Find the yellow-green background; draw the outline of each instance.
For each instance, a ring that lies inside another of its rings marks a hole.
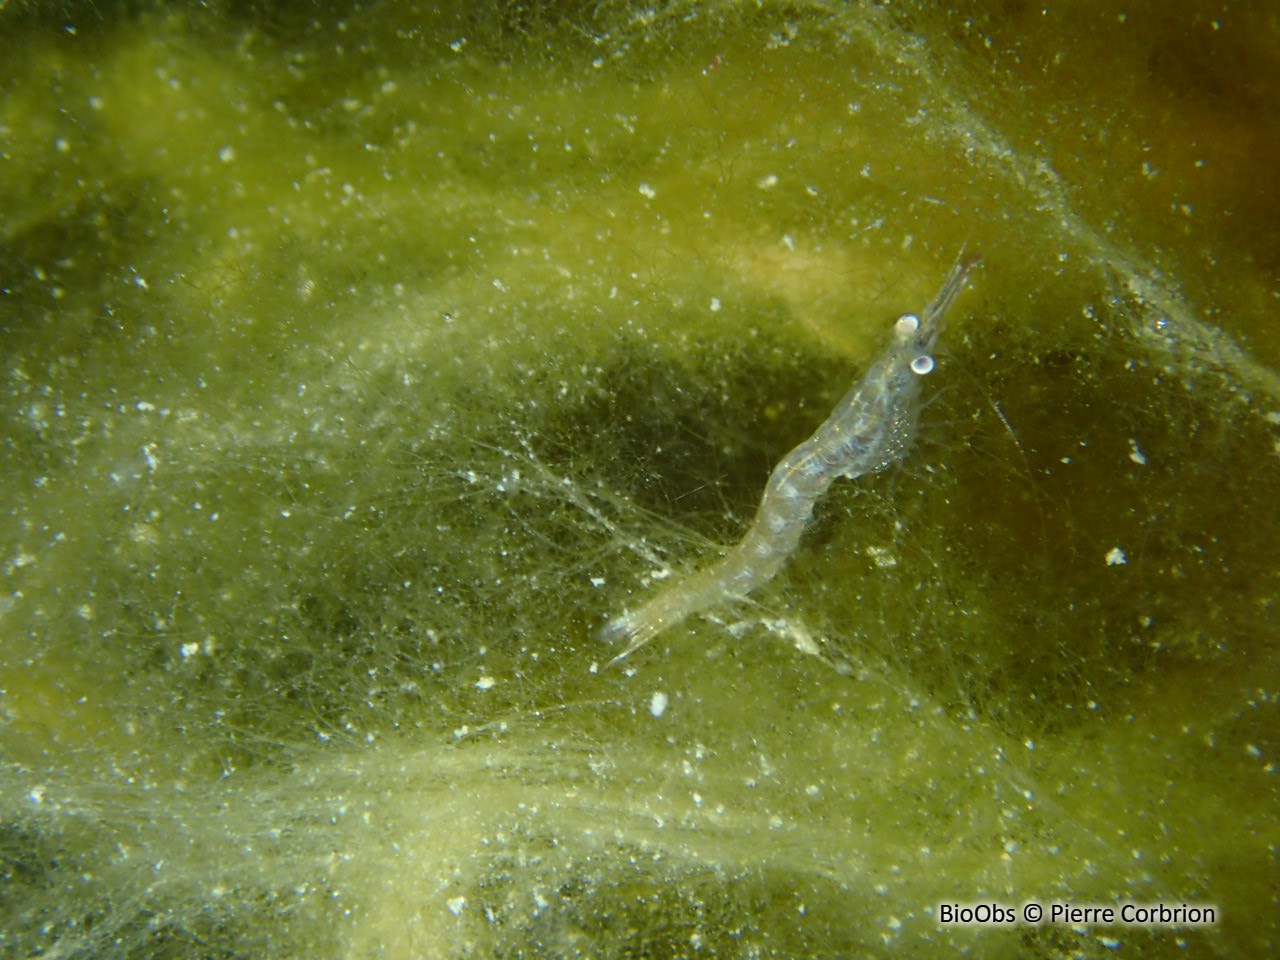
[[[1262,956],[1276,948],[1280,424],[1277,151],[1280,26],[1266,4],[919,3],[41,4],[0,2],[0,572],[0,955],[441,957]],[[985,260],[947,322],[916,451],[900,470],[835,486],[784,574],[757,596],[680,625],[617,667],[593,635],[602,623],[742,535],[772,464],[813,429],[877,350],[897,313],[922,306],[964,248]],[[941,928],[939,902],[1209,902],[1221,918],[1213,929]]]

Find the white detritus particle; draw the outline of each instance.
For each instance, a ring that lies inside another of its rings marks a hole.
[[[1125,553],[1119,546],[1113,548],[1106,554],[1105,561],[1108,566],[1115,566],[1127,564],[1127,557]]]
[[[652,694],[649,704],[649,711],[654,718],[660,718],[665,712],[669,704],[669,699],[667,694],[661,691],[657,691]]]
[[[757,186],[761,189],[770,189],[776,186],[779,181],[779,177],[775,174],[769,174],[757,181]]]
[[[898,565],[898,559],[890,547],[871,545],[866,548],[865,553],[872,561],[876,566],[882,569],[892,569]]]
[[[491,676],[483,675],[476,681],[475,686],[478,689],[483,691],[491,689],[496,685],[496,680]]]
[[[448,900],[446,904],[450,912],[457,916],[461,914],[466,904],[466,897],[459,896]]]
[[[638,188],[640,194],[646,198],[651,200],[656,197],[656,191],[647,183],[641,183]]]
[[[1135,463],[1139,465],[1147,465],[1147,458],[1137,443],[1136,439],[1129,438],[1130,451],[1129,458]]]

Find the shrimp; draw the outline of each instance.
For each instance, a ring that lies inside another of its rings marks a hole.
[[[691,615],[726,600],[743,598],[773,578],[797,545],[817,503],[837,477],[853,478],[875,473],[908,456],[917,426],[922,378],[934,369],[933,352],[944,316],[982,256],[961,256],[949,272],[939,292],[920,314],[902,314],[895,322],[890,346],[843,397],[813,435],[785,455],[772,472],[751,526],[740,542],[716,562],[664,588],[640,606],[611,619],[599,633],[603,641],[628,645],[609,662],[614,664]]]

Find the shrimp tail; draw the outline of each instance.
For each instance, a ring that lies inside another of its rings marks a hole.
[[[626,647],[609,661],[610,666],[625,658],[645,645],[663,631],[679,623],[691,615],[725,599],[726,593],[721,571],[726,564],[722,561],[658,593],[645,603],[610,620],[599,632],[600,639],[609,643],[627,643]]]
[[[651,618],[644,617],[646,606],[632,611],[628,611],[612,619],[599,633],[599,639],[610,644],[626,643],[627,645],[622,651],[610,659],[607,666],[612,666],[644,646],[660,632],[660,625]]]

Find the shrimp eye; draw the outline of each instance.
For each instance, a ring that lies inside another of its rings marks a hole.
[[[895,323],[895,331],[897,335],[904,337],[914,333],[919,329],[920,323],[920,319],[916,315],[908,313],[900,316]]]
[[[925,354],[916,357],[911,361],[910,366],[912,372],[918,375],[925,375],[931,372],[934,368],[935,364],[934,359],[929,355]]]

